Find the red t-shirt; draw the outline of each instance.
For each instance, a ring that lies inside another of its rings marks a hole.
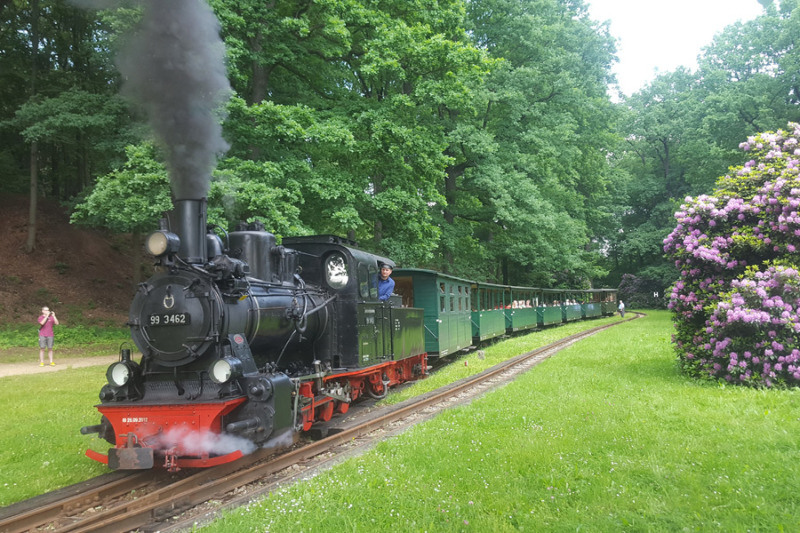
[[[54,335],[53,327],[54,323],[52,315],[48,316],[43,326],[41,322],[45,315],[40,315],[37,321],[41,326],[39,330],[39,336],[48,337],[53,337]]]

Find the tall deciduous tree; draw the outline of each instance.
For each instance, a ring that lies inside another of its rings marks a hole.
[[[117,140],[128,132],[129,119],[114,95],[116,74],[110,64],[108,26],[95,14],[58,0],[36,0],[32,2],[7,2],[0,6],[0,84],[3,88],[0,109],[0,169],[7,178],[6,191],[23,192],[23,180],[27,179],[30,198],[29,232],[26,248],[31,251],[35,245],[37,198],[43,194],[65,201],[91,184],[96,174],[106,172],[120,161],[124,142]]]
[[[614,47],[606,28],[589,20],[584,3],[553,0],[516,1],[487,0],[469,3],[470,30],[478,45],[504,61],[496,68],[487,84],[478,128],[489,133],[477,146],[489,148],[478,164],[470,165],[455,186],[465,218],[480,217],[478,232],[492,258],[505,267],[498,277],[508,282],[549,285],[591,277],[597,274],[585,254],[595,229],[603,218],[592,214],[606,199],[605,151],[612,145],[609,125],[614,113],[606,93]]]
[[[233,84],[241,99],[236,101],[226,125],[233,143],[230,156],[272,164],[277,173],[272,177],[275,186],[294,188],[303,206],[301,217],[305,229],[346,234],[401,261],[418,263],[430,258],[440,231],[431,218],[429,206],[442,204],[439,192],[448,160],[439,108],[446,99],[465,98],[465,78],[473,78],[486,56],[468,42],[463,27],[464,4],[460,1],[438,2],[346,2],[312,3],[280,0],[269,4],[242,1],[213,3],[224,26],[224,37],[229,49]]]

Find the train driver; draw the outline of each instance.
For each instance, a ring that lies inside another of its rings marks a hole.
[[[378,299],[383,302],[388,301],[394,290],[395,284],[394,280],[390,277],[393,270],[391,265],[385,263],[381,265],[380,274],[378,281]]]

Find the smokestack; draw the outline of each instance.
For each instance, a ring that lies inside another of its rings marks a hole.
[[[169,229],[180,237],[180,248],[177,255],[187,262],[203,264],[207,259],[206,226],[207,215],[206,208],[206,201],[204,198],[199,200],[179,199],[174,199],[174,209],[167,214]]]

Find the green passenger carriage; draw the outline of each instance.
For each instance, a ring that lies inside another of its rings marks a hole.
[[[505,286],[488,283],[474,282],[472,286],[471,299],[471,321],[473,342],[477,343],[506,334],[506,304],[507,292]]]
[[[583,318],[596,318],[602,315],[601,303],[596,299],[600,290],[588,290],[583,292],[582,311]]]
[[[431,358],[446,356],[500,336],[573,321],[613,314],[616,309],[616,291],[611,289],[576,290],[531,288],[472,281],[425,269],[404,268],[394,270],[395,295],[391,298],[401,300],[402,308],[422,308],[424,312],[425,350]]]
[[[603,316],[611,316],[617,311],[617,291],[613,289],[599,289],[598,299],[599,299],[601,306],[601,312]]]
[[[562,291],[559,289],[539,289],[540,299],[540,304],[537,308],[538,318],[538,325],[542,327],[549,325],[562,323],[563,317],[561,306]]]
[[[471,296],[472,282],[430,270],[405,268],[394,270],[392,277],[395,282],[395,293],[401,296],[403,307],[419,307],[424,308],[425,347],[429,357],[445,356],[472,346],[471,306]]]
[[[509,332],[517,332],[536,328],[538,325],[538,315],[536,303],[539,291],[538,289],[526,287],[513,287],[509,287],[511,301],[506,310],[506,322]]]
[[[582,302],[584,291],[576,290],[566,290],[563,292],[562,309],[562,317],[564,322],[567,322],[579,320],[583,318],[583,313]]]

